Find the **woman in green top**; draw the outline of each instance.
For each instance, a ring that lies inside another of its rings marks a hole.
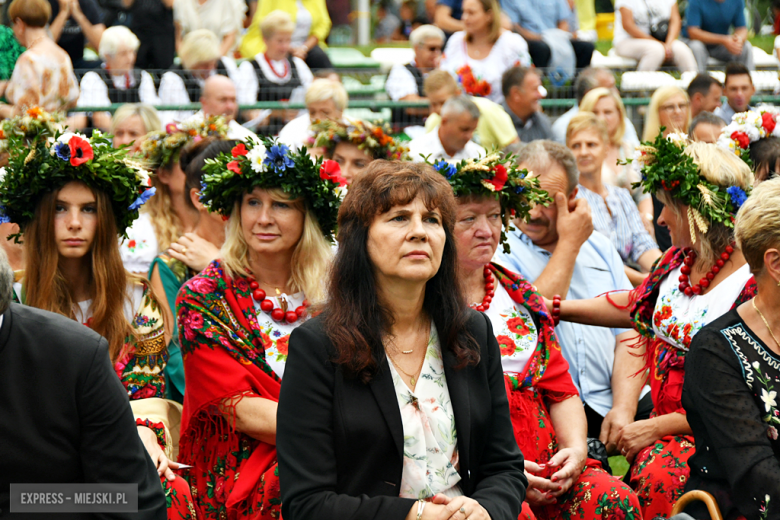
[[[204,139],[182,150],[180,158],[180,165],[186,176],[185,191],[187,203],[196,209],[200,215],[198,223],[191,233],[184,234],[165,251],[159,254],[152,262],[148,276],[170,323],[174,323],[176,298],[179,289],[185,282],[205,268],[217,256],[225,237],[225,222],[219,214],[209,212],[203,204],[199,202],[202,171],[206,159],[215,158],[222,152],[229,154],[239,141]],[[178,338],[175,334],[169,346],[169,359],[165,370],[167,398],[182,402],[185,389],[185,380],[182,356],[178,344]]]
[[[5,88],[5,83],[10,79],[16,62],[19,57],[25,50],[18,42],[14,36],[12,28],[0,24],[0,92],[4,92]],[[2,100],[6,101],[3,95]]]

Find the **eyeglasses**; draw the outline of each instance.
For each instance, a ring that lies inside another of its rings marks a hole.
[[[664,105],[660,107],[660,110],[668,112],[673,112],[677,110],[686,111],[689,107],[690,103],[680,103],[678,104],[674,104]]]

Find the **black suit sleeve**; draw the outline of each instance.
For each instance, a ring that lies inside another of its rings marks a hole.
[[[103,513],[94,515],[102,519],[122,519],[165,520],[167,515],[165,496],[154,465],[139,437],[126,392],[113,369],[108,354],[108,346],[105,339],[101,337],[88,370],[80,381],[77,390],[79,415],[78,420],[81,426],[80,453],[85,482],[106,483],[138,483],[138,513]]]
[[[304,327],[294,329],[289,342],[289,352],[280,394],[277,416],[277,449],[282,500],[282,516],[287,520],[337,520],[355,519],[402,520],[414,505],[415,500],[388,496],[371,497],[337,494],[337,455],[334,449],[333,415],[334,401],[335,367],[329,360],[324,336],[313,332]]]
[[[492,400],[492,418],[489,427],[489,436],[485,445],[478,471],[476,488],[471,497],[479,502],[488,512],[492,520],[516,520],[520,514],[528,483],[524,473],[524,460],[514,437],[500,356],[500,351],[488,317],[480,312],[480,317],[486,321],[487,338],[478,338],[482,346],[482,363],[487,362],[488,378]]]

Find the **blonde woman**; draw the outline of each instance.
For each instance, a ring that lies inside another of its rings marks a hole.
[[[121,106],[117,109],[112,118],[109,132],[113,136],[113,146],[117,148],[123,145],[130,145],[133,152],[139,151],[143,139],[148,133],[162,130],[162,126],[160,120],[157,110],[152,106],[140,103],[129,103]]]
[[[315,122],[329,120],[343,122],[343,111],[346,110],[348,102],[348,93],[340,82],[322,78],[314,80],[305,95],[306,112],[291,121],[283,127],[278,136],[279,141],[289,146],[294,150],[304,147],[309,139],[314,137],[314,133],[311,127]]]
[[[665,138],[669,133],[687,134],[691,120],[690,100],[686,91],[676,86],[667,86],[657,89],[653,94],[647,111],[642,141],[653,141],[664,126],[663,134]]]
[[[598,326],[635,329],[645,338],[634,354],[644,356],[644,370],[648,370],[654,408],[650,419],[633,422],[616,431],[602,432],[602,440],[611,448],[615,447],[632,463],[628,481],[639,497],[644,518],[668,517],[690,474],[688,460],[696,450],[690,426],[681,403],[682,387],[689,364],[686,358],[692,341],[703,327],[755,295],[756,285],[744,256],[734,241],[733,218],[750,191],[754,177],[748,166],[731,152],[712,144],[671,141],[659,135],[645,157],[642,180],[645,190],[654,192],[665,205],[658,221],[670,231],[673,246],[657,262],[643,284],[630,292],[610,293],[594,299],[560,301],[560,315],[562,320]],[[626,382],[625,391],[639,395],[646,378],[635,377]]]
[[[182,423],[181,460],[195,467],[188,474],[200,518],[278,518],[280,513],[279,485],[276,463],[276,411],[280,385],[286,363],[290,333],[309,318],[309,307],[325,299],[324,284],[331,260],[330,244],[340,200],[336,189],[345,183],[339,176],[337,165],[315,163],[303,150],[292,154],[286,146],[268,141],[261,143],[240,144],[205,167],[201,200],[209,209],[229,218],[220,257],[182,287],[177,300],[178,327],[187,380],[198,382],[187,387]]]
[[[626,111],[621,99],[613,90],[599,87],[588,92],[580,103],[580,111],[592,112],[606,124],[609,136],[609,144],[607,150],[607,154],[602,166],[602,182],[629,190],[639,210],[644,225],[648,232],[653,233],[653,205],[651,195],[643,192],[640,188],[632,188],[632,184],[640,180],[634,168],[629,165],[622,165],[618,162],[633,158],[634,146],[624,139],[626,127]]]
[[[185,233],[190,232],[194,229],[200,217],[199,212],[186,201],[186,177],[179,160],[181,151],[196,138],[215,137],[224,138],[228,130],[222,118],[210,118],[204,121],[182,125],[168,124],[165,131],[152,132],[146,135],[140,149],[140,162],[147,168],[156,172],[151,177],[151,182],[156,189],[156,196],[145,207],[139,218],[127,232],[127,239],[120,245],[120,251],[124,265],[131,272],[146,275],[149,271],[152,262],[160,252],[164,252]]]
[[[459,79],[464,91],[469,95],[485,97],[500,104],[504,99],[501,83],[503,73],[508,69],[518,64],[526,67],[531,65],[527,42],[520,35],[501,28],[501,10],[497,0],[465,0],[462,5],[464,30],[454,33],[447,42],[441,61],[440,68],[449,72]]]
[[[220,40],[213,32],[207,29],[199,29],[191,31],[183,38],[178,48],[178,54],[181,61],[181,65],[175,65],[161,76],[158,92],[161,105],[185,105],[199,103],[206,79],[215,74],[226,76],[232,79],[236,85],[241,85],[240,76],[234,61],[230,58],[222,55],[220,48]],[[174,121],[185,121],[194,114],[194,110],[164,112],[162,115],[163,124]]]

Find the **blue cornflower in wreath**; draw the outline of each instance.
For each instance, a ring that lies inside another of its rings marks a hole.
[[[302,199],[314,215],[323,234],[327,239],[332,239],[336,227],[338,211],[346,182],[341,175],[339,165],[334,161],[311,158],[305,150],[294,151],[272,139],[264,138],[240,143],[232,149],[230,154],[223,153],[214,159],[207,159],[203,171],[200,200],[211,211],[228,218],[244,194],[257,187],[267,189],[280,189],[288,195],[291,200]]]
[[[139,214],[138,209],[154,195],[148,173],[127,157],[128,149],[114,149],[111,141],[98,131],[94,132],[91,138],[70,132],[62,133],[58,131],[51,137],[45,129],[37,135],[11,133],[8,137],[9,163],[0,176],[0,222],[11,222],[20,225],[21,233],[11,236],[17,240],[25,230],[27,224],[34,219],[36,207],[44,194],[57,190],[71,181],[79,181],[91,188],[108,194],[111,200],[112,209],[119,235],[125,236],[128,229]]]

